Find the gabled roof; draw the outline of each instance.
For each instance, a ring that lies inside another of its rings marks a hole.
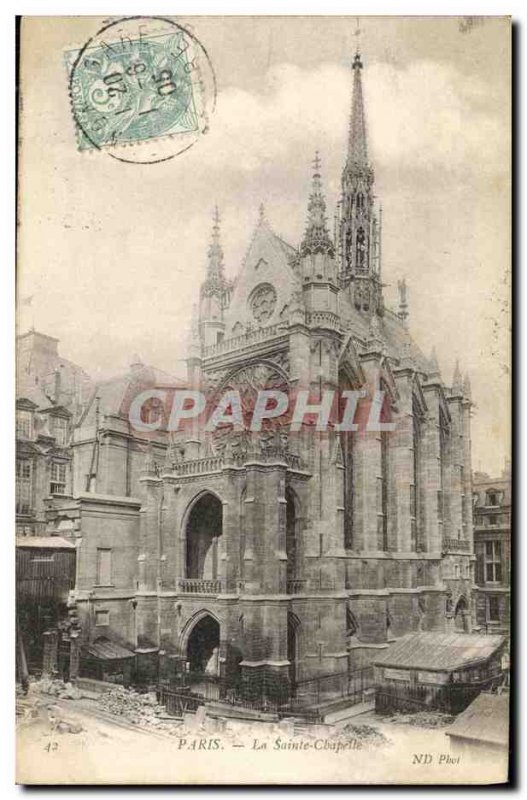
[[[505,637],[496,635],[486,635],[462,633],[443,633],[427,632],[406,635],[391,645],[385,652],[374,660],[375,665],[388,666],[436,671],[451,671],[464,668],[487,660],[505,643]]]
[[[25,397],[18,397],[16,400],[16,408],[22,410],[27,410],[34,411],[38,407],[36,403],[29,399]]]
[[[293,291],[297,286],[297,277],[292,263],[297,255],[297,251],[272,230],[267,220],[262,218],[255,229],[241,267],[235,279],[230,303],[225,312],[226,338],[230,338],[239,324],[244,329],[258,327],[259,323],[255,320],[249,307],[251,294],[260,284],[270,284],[276,292],[276,302],[271,314],[265,321],[265,326],[280,322],[280,313],[289,302]]]
[[[457,718],[453,724],[445,731],[446,735],[508,747],[509,731],[509,695],[505,693],[498,694],[481,693]]]

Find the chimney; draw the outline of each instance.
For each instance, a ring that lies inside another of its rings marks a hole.
[[[60,367],[57,367],[54,372],[54,400],[55,404],[59,404],[60,395],[61,391],[61,376]]]

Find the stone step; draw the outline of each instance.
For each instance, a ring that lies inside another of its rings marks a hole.
[[[206,715],[233,718],[244,720],[273,721],[280,719],[276,713],[262,711],[228,703],[223,703],[219,701],[212,701],[205,704]]]
[[[375,702],[373,698],[364,702],[343,708],[337,711],[334,711],[324,715],[323,719],[325,723],[335,724],[356,717],[365,713],[373,711],[375,707]]]

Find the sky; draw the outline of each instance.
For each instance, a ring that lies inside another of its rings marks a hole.
[[[102,17],[33,17],[23,21],[22,40],[19,186],[18,297],[32,297],[31,305],[19,305],[19,333],[31,327],[60,338],[60,352],[96,377],[123,371],[137,352],[144,362],[184,377],[185,342],[191,314],[204,275],[214,203],[219,205],[227,275],[233,278],[239,269],[257,221],[260,202],[272,227],[293,245],[299,244],[304,230],[314,151],[319,150],[330,219],[339,194],[350,108],[351,82],[350,63],[357,43],[355,17],[203,17],[174,19],[191,27],[209,53],[218,85],[217,105],[207,134],[190,150],[162,164],[123,164],[100,152],[78,152],[68,97],[63,51],[83,45],[101,26]],[[375,193],[383,208],[383,273],[386,304],[397,305],[397,279],[407,278],[411,334],[426,354],[435,346],[445,383],[450,383],[456,359],[471,378],[473,398],[473,467],[498,475],[508,455],[510,415],[510,171],[510,72],[509,27],[506,19],[437,17],[365,17],[359,21],[370,157],[375,171]]]

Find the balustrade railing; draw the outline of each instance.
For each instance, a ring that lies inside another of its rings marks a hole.
[[[307,313],[306,317],[308,325],[336,328],[339,327],[339,318],[337,314],[327,311],[316,311]]]
[[[265,448],[249,450],[243,453],[237,453],[191,460],[173,464],[172,469],[175,474],[181,477],[222,471],[223,467],[229,464],[240,466],[248,460],[254,460],[267,461],[280,460],[286,463],[289,468],[298,470],[302,468],[302,462],[299,456],[285,451],[281,448],[272,445]]]
[[[220,456],[211,456],[206,458],[191,460],[174,464],[173,469],[176,474],[181,476],[199,474],[210,472],[220,471],[223,466],[223,458]]]
[[[222,592],[222,581],[220,580],[189,578],[179,580],[179,587],[181,592],[187,594],[217,594]]]
[[[283,326],[278,323],[267,327],[256,329],[222,341],[215,344],[204,347],[202,351],[203,358],[206,358],[215,355],[219,355],[249,346],[266,340],[282,334],[284,330]]]

